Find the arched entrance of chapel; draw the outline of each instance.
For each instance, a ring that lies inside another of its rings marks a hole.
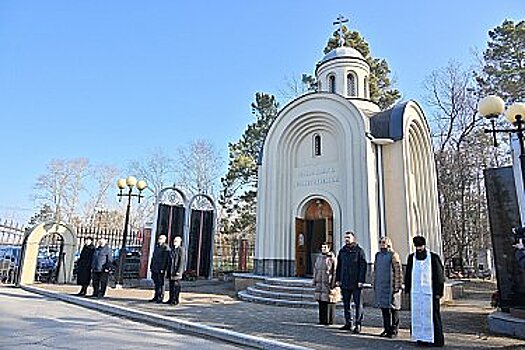
[[[60,222],[58,223],[43,223],[34,227],[24,240],[21,261],[19,279],[19,284],[33,284],[35,280],[35,275],[40,243],[43,238],[50,235],[59,235],[62,239],[58,265],[59,271],[57,278],[57,283],[66,283],[72,281],[72,276],[77,240],[76,235],[72,229],[66,223]]]
[[[299,277],[312,276],[313,272],[313,265],[317,257],[321,252],[320,248],[323,242],[329,242],[333,247],[333,212],[332,208],[328,202],[321,198],[313,198],[306,203],[302,211],[302,217],[297,217],[295,223],[295,275]]]

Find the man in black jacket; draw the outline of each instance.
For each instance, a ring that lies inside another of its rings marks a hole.
[[[103,238],[98,240],[98,245],[93,255],[92,262],[92,269],[93,291],[92,297],[100,298],[104,297],[106,291],[109,274],[109,269],[112,262],[112,252],[111,248],[107,246],[107,241]]]
[[[94,253],[95,249],[92,237],[86,237],[79,259],[77,261],[77,266],[76,270],[77,274],[77,285],[81,285],[81,291],[76,295],[81,296],[85,296],[87,292],[87,288],[91,282],[91,278],[92,260]]]
[[[181,246],[182,238],[177,236],[173,241],[173,247],[171,250],[170,255],[168,272],[169,284],[169,300],[165,303],[168,304],[175,305],[179,304],[179,297],[181,288],[180,281],[182,278],[183,273],[185,269],[185,251]]]
[[[150,270],[152,274],[152,278],[155,286],[155,293],[153,298],[148,301],[153,302],[160,303],[163,301],[164,293],[164,280],[169,261],[169,255],[170,249],[166,241],[166,235],[160,235],[159,237],[153,253],[150,266]]]
[[[410,293],[411,309],[411,339],[419,344],[417,345],[440,347],[444,346],[444,337],[440,312],[440,299],[443,295],[444,289],[444,270],[440,257],[436,254],[427,250],[425,237],[420,236],[416,236],[412,239],[417,252],[408,255],[407,264],[404,282],[405,286],[405,293]]]
[[[360,333],[363,314],[363,309],[361,297],[361,290],[365,282],[367,267],[367,263],[364,251],[356,242],[355,234],[351,231],[347,231],[344,236],[345,244],[340,250],[337,258],[336,277],[336,285],[340,286],[342,294],[344,307],[345,325],[340,329],[347,330],[351,330],[355,333]],[[353,299],[355,306],[355,316],[352,329],[351,300]]]

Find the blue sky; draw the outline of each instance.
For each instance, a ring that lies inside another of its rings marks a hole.
[[[1,0],[0,5],[0,119],[2,127],[0,142],[1,179],[0,218],[17,215],[21,221],[31,215],[34,207],[31,197],[35,181],[51,159],[86,157],[94,164],[110,164],[123,167],[133,158],[142,158],[159,147],[175,155],[177,148],[199,138],[209,139],[227,158],[227,143],[237,139],[252,119],[250,104],[256,91],[275,93],[285,86],[285,77],[312,72],[333,29],[332,23],[339,13],[350,18],[350,27],[361,32],[370,45],[374,56],[387,58],[403,98],[421,100],[423,79],[432,71],[455,59],[468,65],[472,63],[472,49],[484,50],[488,31],[506,19],[521,20],[525,9],[523,0],[488,1],[458,0],[426,1],[310,1],[306,0],[230,1],[43,1]]]

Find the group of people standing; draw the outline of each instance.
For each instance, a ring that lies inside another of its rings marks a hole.
[[[166,235],[160,235],[153,253],[150,265],[150,269],[155,287],[155,292],[153,298],[149,300],[150,302],[163,303],[173,305],[179,304],[179,297],[181,289],[180,282],[182,278],[185,266],[185,251],[181,245],[182,241],[181,237],[177,236],[173,238],[173,243],[172,248],[169,247]],[[165,279],[169,279],[169,296],[168,300],[164,302],[164,289]]]
[[[165,278],[169,279],[169,299],[163,303],[174,305],[178,305],[181,287],[180,283],[185,267],[185,252],[181,245],[182,241],[181,237],[174,237],[172,249],[167,243],[167,239],[166,235],[160,235],[154,250],[151,261],[150,268],[155,287],[155,293],[150,302],[162,303],[164,296],[164,288]],[[113,253],[106,240],[102,238],[98,240],[96,248],[93,242],[93,237],[86,237],[84,245],[77,263],[77,285],[82,286],[77,296],[86,296],[88,287],[92,280],[93,288],[93,294],[88,297],[104,298],[108,282],[109,274],[113,260]]]
[[[319,324],[332,325],[335,320],[335,309],[340,290],[343,302],[345,325],[340,328],[357,334],[361,332],[363,309],[361,292],[365,284],[368,265],[364,251],[358,244],[354,233],[349,231],[344,234],[345,245],[341,248],[337,257],[331,252],[329,243],[323,243],[321,247],[322,254],[315,260],[313,281],[315,287],[314,298],[319,302]],[[411,314],[411,339],[421,346],[435,346],[440,347],[444,345],[444,338],[440,313],[440,299],[443,295],[444,285],[443,265],[438,255],[427,250],[425,237],[417,236],[413,238],[415,253],[408,255],[406,270],[404,277],[404,291],[410,296]],[[394,251],[391,239],[383,236],[379,241],[379,251],[375,254],[373,285],[376,305],[381,309],[383,321],[383,330],[379,335],[383,337],[393,338],[398,334],[403,284],[402,262],[398,253]],[[352,314],[351,305],[353,300],[355,310]]]
[[[87,237],[79,258],[77,262],[77,285],[81,285],[81,289],[77,295],[80,296],[85,296],[87,293],[87,289],[92,279],[93,287],[93,294],[89,297],[103,298],[105,294],[109,277],[110,270],[113,260],[113,254],[112,250],[107,244],[106,239],[102,238],[98,240],[96,248],[93,242],[93,237]]]

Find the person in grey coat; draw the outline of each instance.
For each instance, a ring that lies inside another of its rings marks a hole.
[[[152,299],[149,300],[149,302],[153,302],[160,303],[163,301],[164,293],[164,282],[165,274],[167,270],[169,261],[170,248],[166,242],[166,235],[160,235],[158,239],[157,244],[154,249],[150,265],[150,269],[152,277],[155,287],[155,293]]]
[[[315,288],[314,291],[314,299],[318,301],[319,307],[319,323],[325,325],[331,325],[334,323],[336,311],[336,303],[338,299],[338,289],[335,284],[336,259],[334,253],[330,251],[330,244],[325,242],[321,246],[322,255],[318,256],[314,265],[314,269],[313,284]]]
[[[109,275],[109,270],[112,263],[112,250],[107,244],[106,239],[102,238],[98,240],[98,245],[93,255],[92,262],[92,271],[93,293],[90,297],[103,298],[106,291]]]
[[[384,329],[380,336],[392,338],[397,336],[399,325],[399,311],[401,307],[402,279],[402,265],[400,255],[393,250],[391,238],[383,237],[379,241],[380,252],[376,252],[374,266],[374,292],[376,305],[381,309],[383,318],[383,325]]]
[[[344,236],[345,244],[340,250],[337,258],[336,279],[336,286],[340,286],[343,299],[345,321],[345,325],[339,329],[346,330],[352,330],[353,333],[360,333],[363,315],[363,308],[361,296],[361,291],[365,282],[367,267],[367,263],[364,250],[357,244],[355,234],[351,231],[347,231]],[[353,298],[355,306],[355,316],[352,329],[351,302]]]
[[[182,240],[180,236],[176,236],[173,241],[173,247],[170,253],[169,266],[168,270],[169,286],[169,299],[164,303],[168,304],[175,305],[179,304],[180,300],[179,298],[181,289],[180,281],[182,278],[183,273],[185,269],[185,252],[181,244]]]

